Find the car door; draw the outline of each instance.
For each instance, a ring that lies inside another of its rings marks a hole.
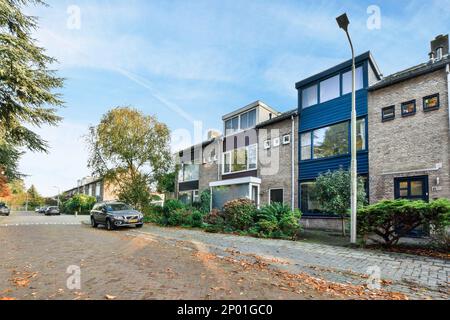
[[[102,223],[106,222],[106,218],[107,214],[106,205],[101,205],[98,210],[99,219],[97,220],[100,222],[104,222]]]

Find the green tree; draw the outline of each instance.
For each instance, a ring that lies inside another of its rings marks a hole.
[[[29,126],[55,125],[60,121],[60,117],[56,114],[56,107],[60,107],[63,103],[59,95],[52,91],[63,86],[63,79],[56,76],[56,71],[49,68],[55,63],[55,59],[46,55],[44,49],[38,46],[32,36],[33,31],[37,29],[37,18],[25,15],[22,11],[24,6],[31,4],[46,5],[41,0],[0,0],[0,166],[4,167],[6,174],[11,180],[20,176],[17,170],[17,161],[21,154],[20,150],[24,148],[34,151],[47,151],[47,144],[41,137],[31,130]]]
[[[340,215],[342,219],[342,232],[345,237],[345,218],[348,216],[350,208],[351,191],[351,172],[341,169],[334,171],[329,171],[320,175],[316,180],[315,189],[315,194],[317,199],[321,204],[324,211],[326,212]],[[363,177],[358,177],[358,186],[357,199],[358,207],[364,206],[367,200],[365,189],[365,183]]]
[[[44,199],[41,197],[36,188],[33,184],[27,191],[28,197],[28,208],[30,209],[34,209],[43,205],[44,203]]]
[[[101,120],[99,126],[91,127],[87,140],[90,152],[89,165],[94,174],[105,177],[113,183],[120,199],[139,208],[145,207],[151,199],[149,186],[157,183],[171,168],[171,157],[169,145],[170,137],[169,128],[164,124],[159,122],[155,116],[147,116],[135,109],[128,107],[118,107],[106,113]]]

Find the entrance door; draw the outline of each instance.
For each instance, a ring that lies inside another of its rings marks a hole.
[[[428,180],[428,176],[416,176],[418,177],[413,177],[395,178],[395,198],[398,199],[421,200],[428,201],[429,199]]]

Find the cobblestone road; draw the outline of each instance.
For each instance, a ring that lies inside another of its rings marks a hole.
[[[68,216],[46,217],[31,213],[0,217],[0,295],[26,299],[104,299],[107,295],[123,299],[318,299],[336,298],[300,283],[299,288],[292,290],[292,282],[287,281],[271,270],[284,270],[292,274],[302,272],[331,281],[343,284],[366,284],[368,268],[376,265],[380,269],[384,290],[402,292],[411,298],[426,299],[430,298],[449,299],[449,261],[402,254],[387,253],[310,243],[260,239],[219,234],[212,234],[194,230],[167,228],[147,225],[142,229],[123,229],[112,233],[102,229],[94,229],[82,223],[88,218]],[[68,290],[66,286],[68,276],[67,269],[71,265],[79,266],[81,270],[81,290]],[[238,264],[227,262],[226,257],[244,261],[263,259],[268,265],[270,270],[243,268]],[[210,259],[209,254],[225,259]],[[25,279],[25,285],[21,285],[20,279]]]
[[[137,234],[156,236],[171,241],[184,241],[200,243],[214,253],[226,255],[229,247],[243,254],[260,256],[270,261],[281,261],[282,263],[272,263],[275,267],[287,270],[291,272],[307,272],[313,275],[322,277],[328,280],[344,283],[349,282],[356,284],[361,284],[367,281],[366,277],[374,267],[379,267],[382,279],[388,280],[390,289],[408,294],[415,298],[431,297],[441,299],[449,299],[450,277],[450,261],[432,258],[396,253],[385,253],[377,251],[349,248],[320,244],[279,240],[261,239],[220,234],[211,234],[195,230],[166,228],[148,225],[141,231],[132,231]]]

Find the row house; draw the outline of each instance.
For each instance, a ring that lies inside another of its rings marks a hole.
[[[96,177],[86,177],[77,181],[77,185],[78,186],[64,192],[65,196],[71,197],[77,194],[83,194],[94,197],[96,198],[98,202],[105,201],[111,201],[116,199],[116,195],[112,184],[106,181],[105,179]]]
[[[450,70],[449,41],[448,36],[439,36],[431,42],[431,49],[430,56],[428,61],[386,77],[369,88],[369,142],[370,202],[373,203],[383,199],[402,198],[427,201],[439,198],[450,198],[450,139],[449,112]]]
[[[176,154],[179,171],[176,187],[179,199],[186,203],[198,202],[200,193],[205,190],[211,190],[211,208],[221,209],[227,201],[238,198],[248,198],[254,201],[257,206],[273,202],[280,202],[288,204],[293,208],[297,206],[296,185],[297,175],[296,158],[297,126],[298,120],[296,109],[282,114],[261,101],[257,101],[223,116],[223,135],[210,133],[207,140],[201,143],[183,150]]]
[[[199,200],[199,192],[211,189],[212,197],[211,207],[221,209],[227,200],[245,197],[253,200],[258,206],[274,202],[289,204],[293,208],[300,208],[303,214],[303,226],[311,228],[340,229],[340,220],[336,215],[325,212],[315,195],[315,180],[322,173],[342,168],[348,170],[350,166],[351,135],[350,121],[351,117],[352,59],[299,81],[295,84],[298,94],[298,108],[281,113],[260,101],[255,102],[223,116],[223,135],[209,136],[207,141],[178,153],[181,169],[177,184],[179,198],[191,203]],[[374,203],[383,199],[395,199],[399,198],[431,200],[442,197],[450,198],[450,124],[449,103],[450,65],[448,36],[439,36],[431,42],[430,58],[426,62],[385,77],[381,73],[371,53],[367,52],[356,57],[357,164],[359,176],[365,178],[368,201]]]

